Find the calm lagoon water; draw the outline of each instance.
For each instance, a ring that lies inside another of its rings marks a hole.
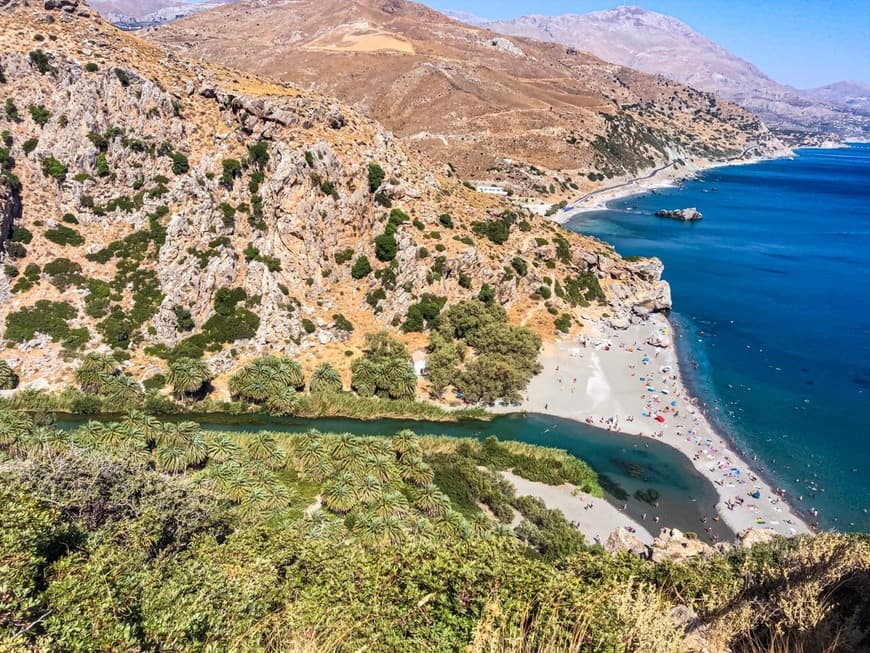
[[[801,508],[817,508],[822,527],[870,532],[870,237],[870,144],[839,150],[799,150],[795,158],[711,170],[680,187],[627,198],[608,205],[611,210],[574,215],[566,227],[607,240],[623,255],[659,256],[665,264],[665,278],[671,283],[681,365],[692,389],[707,404],[711,419],[742,448],[773,483],[786,489]],[[705,215],[702,221],[688,224],[654,217],[656,209],[695,207]]]
[[[613,433],[578,422],[538,414],[496,416],[490,421],[469,420],[453,423],[387,419],[368,421],[339,418],[308,419],[271,417],[263,415],[234,416],[223,414],[203,414],[175,418],[196,421],[205,429],[235,432],[271,431],[278,433],[302,433],[314,428],[324,432],[390,436],[403,429],[410,429],[419,434],[444,435],[482,439],[495,434],[501,440],[513,440],[563,449],[584,460],[598,473],[611,481],[606,498],[620,508],[627,503],[626,513],[640,521],[646,512],[648,528],[655,536],[663,524],[692,532],[703,532],[702,515],[714,515],[717,496],[714,487],[693,468],[689,460],[675,449],[654,440]],[[634,498],[635,492],[651,488],[659,493],[659,507],[655,508]],[[721,538],[730,539],[733,535],[723,523],[708,523]],[[59,425],[63,428],[74,428],[86,419],[66,417]],[[661,524],[654,524],[653,517],[658,514],[662,517]],[[625,499],[619,490],[628,495]]]

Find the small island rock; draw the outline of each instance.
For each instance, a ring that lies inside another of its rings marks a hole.
[[[701,220],[704,215],[695,208],[684,208],[686,209],[664,210],[665,209],[659,210],[654,214],[658,217],[663,217],[688,222]]]

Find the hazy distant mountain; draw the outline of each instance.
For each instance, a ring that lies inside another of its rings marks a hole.
[[[589,52],[602,59],[650,73],[657,73],[699,89],[709,91],[736,102],[758,114],[773,126],[788,129],[805,129],[849,134],[870,133],[870,116],[861,114],[867,109],[867,102],[846,103],[840,98],[849,93],[837,85],[805,94],[773,80],[752,64],[703,36],[678,19],[637,7],[625,6],[614,9],[584,14],[571,14],[553,17],[535,15],[504,21],[485,21],[472,17],[466,21],[498,32],[560,43]]]
[[[124,29],[138,29],[144,27],[153,26],[188,15],[195,12],[216,7],[235,0],[90,0],[89,4],[109,21]]]
[[[851,81],[842,81],[814,89],[803,91],[804,94],[826,102],[848,106],[862,112],[870,113],[870,84]]]

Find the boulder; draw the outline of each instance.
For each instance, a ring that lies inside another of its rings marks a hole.
[[[646,556],[647,552],[647,547],[634,535],[629,532],[624,528],[620,527],[612,531],[609,535],[604,545],[605,550],[614,554],[622,552],[629,552],[641,556]]]
[[[701,541],[694,535],[688,535],[675,528],[664,528],[659,536],[653,542],[650,558],[655,562],[660,562],[665,560],[680,561],[699,556],[710,556],[716,551],[709,545]]]
[[[758,544],[765,544],[773,541],[781,535],[773,529],[765,528],[756,528],[750,527],[741,532],[737,536],[738,541],[744,548],[750,548]]]
[[[671,210],[662,210],[656,211],[655,216],[660,217],[678,220],[688,222],[701,220],[703,216],[697,209],[692,207],[690,208]]]

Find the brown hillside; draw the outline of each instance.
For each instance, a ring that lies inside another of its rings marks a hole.
[[[611,176],[635,171],[678,158],[699,161],[729,158],[759,143],[762,150],[778,146],[759,119],[739,107],[671,81],[607,63],[586,54],[568,54],[565,46],[500,35],[454,21],[421,5],[401,0],[281,0],[267,3],[245,1],[205,12],[145,32],[148,38],[207,61],[215,61],[332,94],[356,105],[410,143],[441,161],[453,164],[463,178],[504,183],[522,194],[537,187],[539,195],[557,179],[570,180],[582,189],[591,185],[586,176],[596,171]]]
[[[206,359],[221,376],[255,355],[274,352],[297,355],[310,370],[319,358],[332,358],[347,377],[349,358],[366,332],[401,325],[410,305],[426,292],[454,301],[476,295],[487,282],[517,321],[524,320],[549,339],[554,336],[553,317],[567,311],[580,321],[623,318],[632,311],[665,309],[670,301],[658,261],[625,262],[604,243],[574,235],[538,217],[514,214],[499,200],[467,190],[458,181],[429,173],[426,162],[374,122],[330,98],[250,75],[183,60],[107,24],[87,8],[70,4],[65,12],[17,5],[0,12],[0,90],[9,103],[0,112],[4,171],[0,181],[0,242],[4,274],[0,275],[0,320],[6,339],[0,355],[18,371],[24,383],[60,384],[68,368],[60,359],[92,349],[116,349],[131,356],[125,370],[139,380],[166,368],[159,355],[168,347],[202,338],[205,330],[225,338],[206,344]],[[395,260],[379,262],[373,241],[387,228],[389,204],[410,218],[397,226]],[[599,279],[607,300],[600,307],[563,291],[569,279]],[[217,292],[244,290],[233,323],[218,315]],[[371,260],[372,274],[354,280],[350,269],[361,254]],[[380,164],[386,176],[375,194],[368,185],[370,163]],[[501,227],[506,239],[490,240],[484,233],[487,226]],[[181,329],[177,312],[190,311],[193,330]],[[338,313],[354,324],[352,334],[336,327]],[[545,284],[554,290],[546,303],[537,292]],[[424,335],[408,335],[411,346],[426,344]],[[55,303],[29,312],[40,299]],[[444,226],[443,214],[452,215],[452,226]],[[249,147],[266,153],[257,160]]]

